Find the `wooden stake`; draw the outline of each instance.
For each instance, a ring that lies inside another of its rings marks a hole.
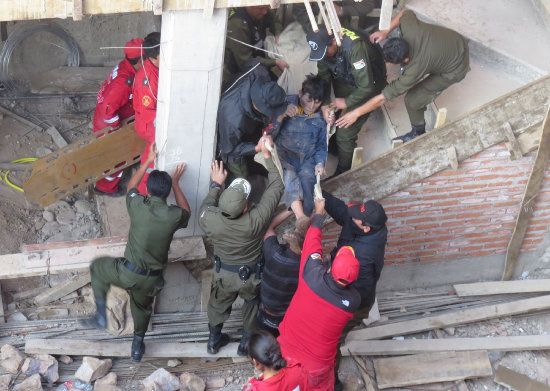
[[[304,4],[310,21],[312,28],[314,32],[318,32],[320,30],[319,29],[315,20],[315,17],[312,10],[309,0],[304,0]]]
[[[436,129],[441,127],[445,124],[446,120],[447,110],[446,108],[442,108],[438,110],[436,120],[434,127]]]
[[[81,21],[83,17],[83,4],[82,0],[73,0],[73,20],[76,21]]]
[[[362,163],[363,149],[363,147],[356,147],[353,152],[351,168],[354,168],[358,166]]]
[[[332,34],[332,30],[329,19],[328,18],[323,5],[322,0],[317,0],[317,2],[323,22],[326,28],[329,35],[331,35]]]
[[[380,9],[379,30],[381,31],[390,29],[390,27],[392,16],[393,4],[393,0],[382,0],[381,8]]]
[[[341,41],[338,26],[337,18],[338,18],[333,6],[332,1],[333,0],[325,0],[326,8],[328,16],[329,19],[332,27],[333,36],[338,46],[341,46]]]

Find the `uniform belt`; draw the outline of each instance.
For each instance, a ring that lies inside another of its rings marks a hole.
[[[215,261],[216,272],[219,272],[220,268],[238,274],[242,281],[247,281],[251,274],[256,274],[256,278],[260,279],[263,265],[263,262],[257,263],[252,266],[244,265],[230,265],[222,262],[219,257],[216,255],[214,255]]]
[[[127,259],[123,258],[118,258],[123,262],[123,266],[129,270],[137,274],[144,276],[158,276],[162,274],[162,270],[156,270],[144,269],[136,266],[129,262]]]

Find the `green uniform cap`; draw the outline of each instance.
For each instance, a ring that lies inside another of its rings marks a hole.
[[[220,210],[225,217],[232,218],[237,218],[242,214],[247,202],[248,197],[250,193],[251,187],[250,183],[245,178],[236,178],[224,192],[220,196],[218,205]]]

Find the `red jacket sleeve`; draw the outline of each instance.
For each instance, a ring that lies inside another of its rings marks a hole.
[[[322,257],[323,254],[322,249],[322,234],[321,230],[323,223],[324,219],[322,215],[316,214],[312,217],[312,222],[307,232],[304,242],[302,250],[301,260],[300,267],[300,279],[302,275],[303,268],[307,259],[309,258],[311,254],[318,253]]]
[[[117,127],[119,124],[121,119],[119,113],[121,108],[129,103],[132,86],[127,83],[127,78],[122,76],[117,76],[111,83],[107,89],[103,92],[104,102],[103,106],[105,111],[103,115],[105,126]]]

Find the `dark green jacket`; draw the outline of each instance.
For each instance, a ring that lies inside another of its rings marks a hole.
[[[469,68],[469,57],[467,47],[467,42],[461,35],[454,31],[443,27],[425,23],[418,20],[414,12],[408,10],[401,15],[400,24],[402,37],[409,45],[409,62],[404,65],[404,70],[401,76],[383,89],[383,96],[388,100],[403,94],[410,89],[428,74],[446,75],[451,79],[458,74],[467,72]]]
[[[275,59],[268,58],[264,52],[256,50],[230,39],[230,37],[257,47],[263,48],[267,28],[274,35],[279,35],[283,29],[282,24],[270,10],[260,22],[255,22],[248,14],[245,8],[237,8],[231,10],[227,27],[227,34],[225,48],[223,78],[223,82],[226,83],[234,78],[243,71],[243,65],[252,58],[256,59],[268,69],[276,65]]]
[[[370,42],[366,42],[351,30],[344,29],[344,40],[336,55],[332,57],[326,57],[321,61],[318,62],[318,74],[328,83],[333,85],[336,98],[345,98],[348,109],[354,109],[379,93],[385,85],[385,80],[378,80],[374,83],[372,63],[379,56]],[[354,85],[350,85],[341,78],[335,78],[330,69],[330,63],[335,63],[338,62],[345,63],[348,74],[348,79],[353,79]],[[323,104],[328,104],[331,98],[327,95]],[[349,45],[351,47],[349,51],[344,49]],[[382,62],[381,57],[377,60]]]
[[[169,206],[164,199],[153,197],[148,198],[140,194],[137,189],[133,188],[128,193],[126,197],[126,204],[131,223],[124,255],[133,265],[144,269],[159,270],[165,268],[168,257],[168,251],[174,234],[178,229],[187,227],[188,221],[190,216],[188,212],[178,206]]]
[[[261,199],[257,205],[252,204],[244,214],[235,219],[230,219],[222,215],[218,208],[218,202],[221,191],[217,188],[211,188],[200,208],[199,224],[206,234],[212,240],[214,248],[214,254],[218,256],[222,262],[232,265],[251,265],[260,259],[264,234],[274,214],[283,193],[284,186],[280,175],[271,158],[265,160],[268,171],[268,178],[269,182]]]

